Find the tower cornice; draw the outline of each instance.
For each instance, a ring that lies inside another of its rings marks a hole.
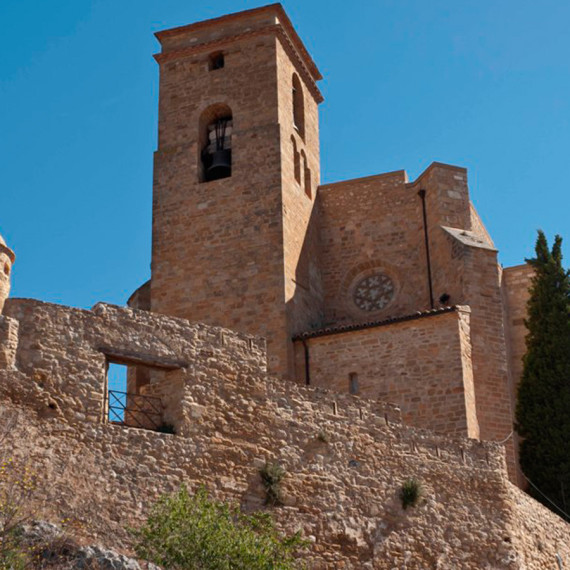
[[[312,94],[319,103],[324,100],[316,82],[323,77],[306,49],[281,4],[272,4],[264,7],[244,11],[179,27],[169,29],[158,32],[155,35],[161,44],[162,51],[154,56],[159,64],[183,58],[206,51],[211,51],[247,38],[270,35],[275,35],[279,40],[291,59],[296,62],[297,66]],[[213,38],[206,33],[212,29],[222,30],[222,35]],[[241,32],[232,31],[232,24],[241,24]],[[189,36],[188,42],[175,41],[184,36]],[[251,26],[245,27],[248,22]]]

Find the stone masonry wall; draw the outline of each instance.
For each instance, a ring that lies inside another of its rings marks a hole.
[[[12,269],[12,265],[14,261],[14,254],[4,243],[3,239],[0,235],[0,313],[1,315],[5,301],[8,297],[10,290],[10,280]]]
[[[357,374],[358,393],[363,397],[393,402],[401,408],[403,420],[408,424],[449,434],[461,434],[477,438],[479,433],[475,408],[468,307],[444,312],[428,313],[418,318],[347,332],[340,332],[305,339],[309,355],[311,385],[323,387],[342,393],[348,393],[351,375]],[[303,345],[300,341],[296,342],[298,375],[302,377],[305,365]]]
[[[530,263],[502,269],[502,297],[505,309],[504,314],[504,322],[507,344],[507,353],[509,366],[511,407],[512,411],[516,410],[517,390],[523,370],[523,357],[526,352],[526,337],[528,330],[524,322],[527,315],[526,305],[530,295],[529,291],[533,274],[533,270]],[[526,481],[518,463],[518,455],[519,437],[516,432],[513,434],[517,466],[517,484],[525,489]]]
[[[409,191],[406,186],[407,179],[404,170],[370,177],[324,185],[319,188],[318,199],[320,210],[322,261],[325,315],[324,324],[356,323],[409,314],[415,310],[429,309],[421,203],[416,193]],[[377,273],[386,274],[393,282],[395,291],[393,301],[382,310],[371,312],[360,310],[353,302],[354,288],[363,277]]]
[[[515,481],[516,465],[514,443],[512,438],[513,428],[513,415],[510,379],[508,372],[507,350],[503,316],[504,309],[500,285],[500,275],[496,252],[480,248],[466,247],[464,256],[465,272],[471,277],[466,283],[466,294],[469,298],[472,311],[471,330],[473,350],[473,365],[477,411],[482,439],[487,440],[502,441],[506,439],[507,463],[512,480]]]
[[[510,380],[508,366],[505,330],[503,319],[504,306],[501,288],[501,272],[498,262],[496,249],[470,201],[465,169],[436,163],[428,168],[409,189],[425,188],[431,254],[434,296],[436,301],[443,292],[449,294],[451,303],[469,305],[472,311],[470,322],[476,411],[482,439],[500,441],[507,439],[507,462],[512,481],[516,480],[516,462],[513,438],[508,439],[513,429]]]
[[[320,178],[318,102],[300,77],[300,87],[304,110],[304,130],[299,130],[293,121],[293,103],[292,80],[294,74],[299,77],[299,68],[279,42],[277,49],[278,108],[281,133],[281,167],[282,179],[284,266],[285,283],[284,300],[287,310],[287,331],[290,354],[289,373],[290,378],[294,369],[292,361],[293,353],[290,339],[296,334],[303,332],[321,322],[323,309],[322,283],[321,279],[318,216],[316,210],[316,196]],[[295,153],[297,157],[297,178],[295,172]]]
[[[259,470],[267,460],[277,460],[285,467],[284,506],[272,509],[281,530],[301,530],[313,543],[304,556],[312,568],[386,568],[523,569],[539,569],[558,551],[567,558],[568,526],[553,520],[543,507],[521,496],[507,481],[502,449],[495,444],[448,438],[398,424],[398,410],[376,402],[296,385],[265,377],[262,346],[248,337],[143,312],[100,305],[88,312],[31,301],[13,300],[7,308],[21,329],[16,369],[0,368],[0,423],[4,452],[19,464],[28,463],[41,475],[37,507],[41,517],[56,520],[72,516],[88,540],[129,551],[129,536],[124,527],[140,521],[158,495],[186,483],[191,489],[204,484],[216,498],[237,502],[246,510],[266,508]],[[77,414],[77,403],[91,404],[91,398],[77,397],[80,382],[99,395],[106,380],[88,364],[94,356],[93,345],[103,341],[132,354],[143,348],[157,358],[192,357],[192,364],[173,371],[183,386],[178,436],[108,424],[103,418]],[[403,510],[397,494],[403,481],[413,475],[423,483],[426,495],[417,507]],[[554,523],[556,534],[548,535],[544,526]],[[48,405],[56,395],[59,399],[56,412]],[[38,369],[51,374],[39,380]],[[520,522],[527,510],[533,517]]]
[[[155,156],[153,202],[153,237],[151,299],[152,311],[261,335],[268,339],[269,364],[272,371],[285,373],[288,365],[288,340],[284,299],[284,268],[281,181],[281,142],[277,108],[276,53],[278,41],[274,33],[230,39],[222,46],[210,47],[210,40],[220,40],[220,29],[198,34],[205,46],[195,46],[190,52],[177,50],[173,39],[164,40],[163,50],[158,57],[160,64],[159,143]],[[205,110],[216,104],[228,105],[233,116],[231,177],[207,182],[199,182],[200,140],[200,119]],[[225,64],[222,69],[208,70],[209,53],[223,48]],[[181,35],[191,44],[192,33]]]
[[[22,390],[13,393],[14,389],[9,383],[0,389],[20,401],[29,400],[39,406],[38,410],[44,415],[63,417],[69,422],[74,423],[87,420],[99,424],[105,417],[106,369],[108,360],[135,364],[146,364],[165,371],[168,379],[176,376],[176,370],[184,369],[186,374],[192,376],[208,374],[214,361],[217,368],[223,367],[237,377],[243,374],[262,373],[266,371],[265,341],[261,339],[199,324],[191,325],[184,320],[101,304],[88,311],[25,299],[9,299],[4,312],[19,324],[18,346],[15,359],[17,368],[32,379]],[[171,422],[178,423],[182,421],[180,410],[174,416],[167,410]]]
[[[522,374],[523,364],[522,360],[526,350],[525,340],[528,330],[525,325],[524,321],[527,315],[527,304],[530,294],[529,290],[534,271],[530,263],[503,269],[502,276],[502,283],[506,308],[505,315],[505,328],[508,340],[510,369],[513,379],[513,389],[517,386]]]

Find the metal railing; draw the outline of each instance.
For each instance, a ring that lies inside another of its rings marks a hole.
[[[153,430],[158,430],[162,427],[163,423],[162,403],[160,398],[138,394],[130,393],[114,390],[108,390],[107,397],[108,421],[115,424]]]

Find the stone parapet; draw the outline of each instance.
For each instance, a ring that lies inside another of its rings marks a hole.
[[[13,368],[15,364],[16,351],[18,343],[18,322],[15,320],[6,316],[0,315],[0,369],[5,368]]]

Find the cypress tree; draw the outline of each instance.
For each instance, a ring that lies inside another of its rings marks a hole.
[[[520,448],[520,465],[529,482],[529,493],[559,515],[570,512],[570,272],[564,270],[562,263],[561,238],[557,234],[551,252],[543,232],[539,230],[535,249],[536,257],[527,261],[534,267],[535,274],[532,280],[528,304],[526,325],[528,329],[523,374],[519,385],[516,412],[516,429],[523,439]]]

